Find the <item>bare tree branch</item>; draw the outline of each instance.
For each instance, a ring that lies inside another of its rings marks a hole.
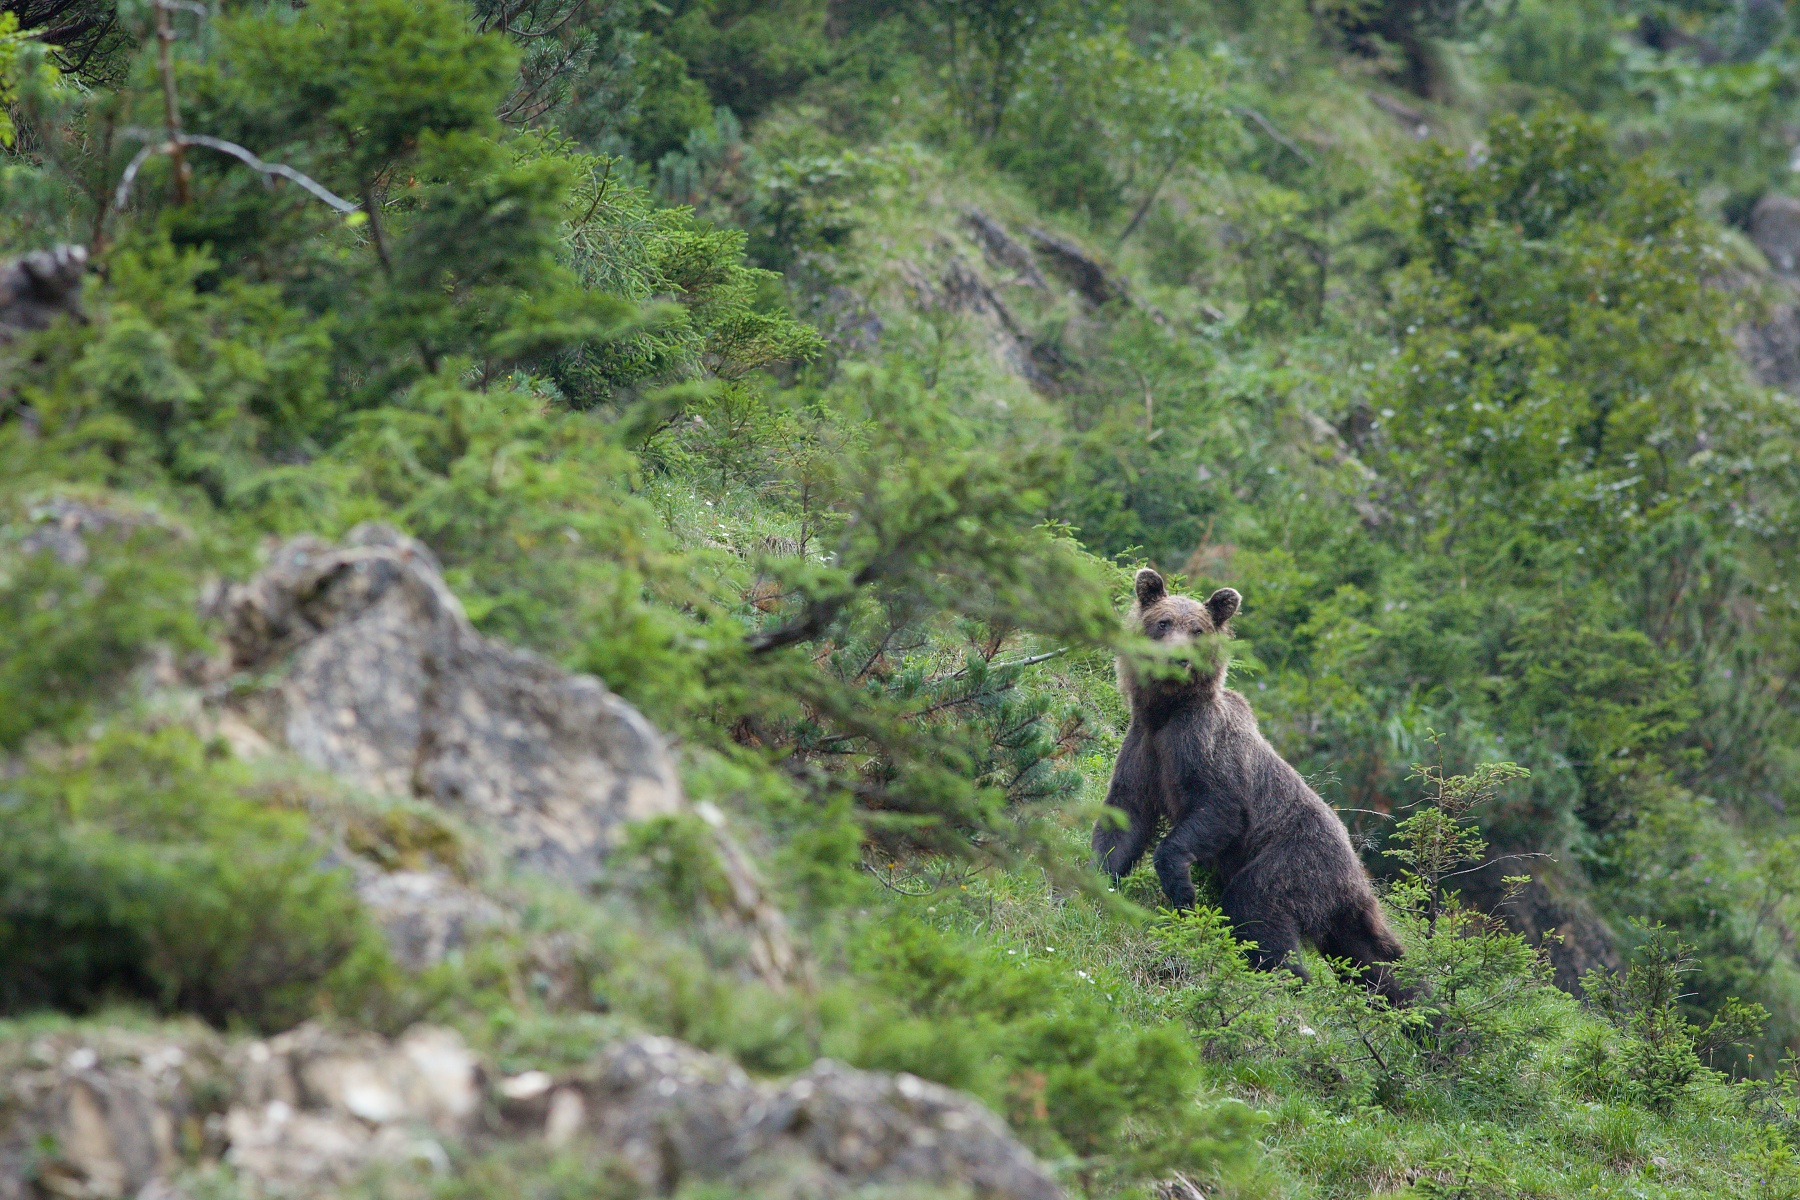
[[[241,145],[205,135],[183,134],[178,137],[147,145],[134,156],[121,178],[114,197],[115,208],[121,208],[126,204],[136,177],[145,161],[154,155],[172,153],[176,146],[200,146],[233,156],[266,177],[277,176],[290,180],[337,211],[344,213],[358,211],[361,206],[338,196],[305,174],[284,164],[267,162]],[[127,136],[138,137],[148,136],[144,130],[128,129],[123,131]]]
[[[1240,115],[1249,119],[1261,128],[1272,140],[1298,157],[1309,167],[1315,166],[1316,162],[1307,152],[1291,139],[1282,133],[1270,120],[1255,109],[1247,106],[1233,105],[1232,109]]]

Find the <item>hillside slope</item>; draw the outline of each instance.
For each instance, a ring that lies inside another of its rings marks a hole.
[[[83,1069],[39,1059],[156,1037],[234,1060],[267,1035],[456,1037],[499,1078],[577,1079],[641,1033],[673,1037],[750,1073],[738,1096],[789,1096],[821,1059],[959,1088],[989,1108],[1071,1196],[1779,1196],[1800,1194],[1797,708],[1800,407],[1783,387],[1794,330],[1787,111],[1800,87],[1791,18],[1770,4],[1129,4],[315,0],[300,8],[251,1],[210,7],[0,4],[0,241],[0,1042],[58,1096]],[[1086,851],[1125,721],[1113,660],[1145,649],[1118,628],[1132,570],[1146,563],[1193,591],[1240,590],[1231,673],[1273,743],[1342,815],[1402,937],[1415,1006],[1392,1010],[1309,954],[1310,981],[1251,972],[1215,908],[1170,913],[1147,868],[1111,890]],[[545,1154],[474,1137],[347,1184],[373,1195],[811,1195],[793,1178],[634,1176],[598,1132]],[[394,591],[381,655],[354,671],[295,648],[374,596],[395,546],[437,582]],[[221,1132],[200,1120],[172,1143],[174,1187],[255,1191]],[[15,1105],[3,1189],[63,1185]],[[580,754],[626,733],[668,740],[670,758],[596,767]],[[599,792],[637,797],[590,829],[557,806]],[[191,1102],[225,1120],[237,1083],[213,1081]],[[386,699],[366,706],[333,689],[359,679]]]

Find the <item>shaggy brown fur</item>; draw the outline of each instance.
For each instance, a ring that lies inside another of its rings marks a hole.
[[[1178,909],[1196,901],[1190,867],[1197,861],[1216,868],[1224,889],[1221,904],[1239,939],[1256,943],[1251,960],[1259,969],[1300,968],[1289,958],[1303,937],[1327,955],[1368,969],[1369,983],[1393,1000],[1405,999],[1385,965],[1402,955],[1340,819],[1263,738],[1245,697],[1225,687],[1226,655],[1175,678],[1136,679],[1124,659],[1119,660],[1120,689],[1131,705],[1131,716],[1105,802],[1127,818],[1106,814],[1095,827],[1093,843],[1098,865],[1117,879],[1132,870],[1165,820],[1171,828],[1152,856],[1163,890]],[[1159,573],[1144,568],[1136,576],[1136,599],[1126,624],[1168,647],[1187,645],[1212,635],[1230,636],[1227,624],[1240,605],[1240,595],[1229,587],[1214,592],[1204,603],[1169,593]]]

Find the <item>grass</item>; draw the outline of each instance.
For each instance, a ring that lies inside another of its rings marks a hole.
[[[1383,1106],[1306,1079],[1303,1062],[1277,1054],[1203,1058],[1199,1102],[1238,1099],[1254,1109],[1261,1123],[1262,1156],[1254,1171],[1216,1182],[1217,1195],[1335,1199],[1370,1196],[1565,1197],[1756,1197],[1794,1195],[1800,1179],[1790,1166],[1769,1162],[1762,1125],[1748,1110],[1761,1086],[1709,1075],[1674,1112],[1663,1116],[1632,1104],[1586,1099],[1572,1084],[1568,1063],[1579,1035],[1603,1036],[1609,1026],[1559,993],[1551,999],[1568,1021],[1562,1035],[1533,1046],[1504,1108],[1470,1102],[1459,1079],[1438,1079]],[[1142,916],[1116,913],[1090,900],[1057,894],[1042,877],[993,875],[924,895],[889,900],[894,909],[922,915],[1021,964],[1049,964],[1068,989],[1099,994],[1120,1023],[1137,1025],[1179,1017],[1189,990],[1161,958]],[[1125,883],[1128,895],[1142,899],[1155,882],[1142,870]],[[1315,1008],[1300,994],[1300,1017],[1323,1027],[1331,1016]],[[1305,1038],[1311,1024],[1292,1031]]]
[[[935,951],[954,956],[965,979],[1031,979],[1036,1003],[1065,1015],[1065,1029],[1132,1035],[1177,1029],[1193,1053],[1184,1106],[1212,1129],[1211,1148],[1177,1167],[1223,1198],[1495,1197],[1772,1198],[1800,1196],[1800,1174],[1775,1132],[1797,1112],[1792,1092],[1705,1071],[1671,1111],[1662,1113],[1596,1086],[1580,1067],[1582,1046],[1601,1045],[1616,1065],[1622,1036],[1598,1014],[1538,980],[1525,988],[1527,1019],[1492,1036],[1508,1040],[1492,1053],[1382,1073],[1352,1044],[1358,1010],[1315,956],[1307,962],[1316,982],[1305,988],[1265,978],[1242,983],[1216,957],[1185,965],[1172,953],[1154,875],[1141,868],[1114,894],[1073,892],[1036,867],[1005,872],[905,856],[869,860],[846,905],[816,916],[808,931],[821,974],[817,993],[801,997],[715,977],[722,965],[681,947],[679,928],[651,937],[660,954],[618,963],[612,985],[632,1019],[735,1056],[753,1071],[780,1074],[819,1052],[869,1067],[912,1070],[970,1089],[1001,1112],[1087,1196],[1140,1196],[1163,1166],[1127,1155],[1104,1170],[1057,1133],[1033,1127],[1019,1015],[1000,1017],[980,995],[953,1003],[920,996],[907,959],[880,952],[893,936],[922,929]],[[1093,714],[1095,739],[1071,760],[1084,776],[1081,793],[1049,813],[1056,859],[1072,870],[1087,862],[1087,833],[1104,789],[1123,716],[1107,661],[1061,661],[1040,668],[1032,686],[1059,692]],[[684,539],[752,549],[761,538],[796,536],[795,524],[748,487],[705,487],[672,478],[654,486],[665,517]],[[1203,1020],[1221,979],[1244,990],[1230,1037]],[[1160,1135],[1157,1114],[1122,1121],[1119,1136]],[[1403,915],[1395,921],[1415,947],[1422,932]],[[753,830],[763,818],[751,804],[737,814]],[[963,357],[971,372],[991,369],[980,357]]]

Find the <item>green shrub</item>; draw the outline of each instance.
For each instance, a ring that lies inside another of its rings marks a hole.
[[[1229,135],[1217,77],[1208,59],[1178,48],[1143,54],[1121,30],[1095,34],[1073,24],[1048,37],[1040,35],[1027,55],[1004,123],[996,124],[990,150],[996,163],[1019,177],[1048,206],[1085,212],[1097,222],[1106,219],[1129,197],[1137,201],[1122,234],[1133,233],[1172,176],[1209,162]]]
[[[343,871],[326,868],[300,814],[271,809],[248,795],[244,777],[183,729],[153,732],[116,731],[0,786],[0,1011],[18,1012],[48,1005],[81,1012],[115,999],[143,1002],[165,1012],[193,1012],[216,1024],[278,1030],[315,1012],[338,984],[383,956]]]
[[[1255,1120],[1243,1106],[1203,1107],[1195,1103],[1200,1084],[1192,1043],[1173,1026],[1123,1024],[1096,994],[1061,977],[1072,973],[989,942],[967,941],[898,914],[872,929],[855,953],[860,975],[898,1001],[920,1024],[870,1024],[858,1055],[866,1065],[906,1070],[974,1091],[1007,1115],[1013,1126],[1044,1151],[1074,1153],[1087,1164],[1095,1179],[1205,1162],[1226,1166],[1239,1156]]]
[[[0,529],[12,544],[0,543],[0,750],[14,749],[35,731],[58,736],[75,727],[115,691],[155,644],[180,652],[196,648],[202,643],[193,601],[194,577],[193,546],[174,531],[122,511],[114,528],[82,531],[83,561],[64,562],[48,546],[19,545],[33,533],[31,524]]]
[[[1613,46],[1613,17],[1607,5],[1596,0],[1554,3],[1529,0],[1515,5],[1488,31],[1487,41],[1495,63],[1510,79],[1536,87],[1558,90],[1580,107],[1592,112],[1623,81]]]
[[[1769,1014],[1759,1005],[1730,998],[1705,1028],[1691,1024],[1682,1010],[1683,979],[1699,968],[1693,949],[1659,922],[1637,923],[1643,939],[1624,974],[1593,970],[1583,976],[1583,988],[1594,1004],[1625,1037],[1625,1045],[1610,1065],[1616,1073],[1615,1086],[1622,1085],[1634,1099],[1659,1112],[1674,1108],[1704,1069],[1699,1055],[1756,1038]],[[1600,1075],[1598,1055],[1588,1047],[1589,1075]]]
[[[1209,1058],[1228,1060],[1279,1053],[1285,1015],[1290,1015],[1291,1002],[1283,1003],[1283,994],[1292,991],[1296,981],[1293,975],[1253,970],[1221,909],[1204,903],[1191,910],[1166,914],[1150,929],[1154,945],[1172,961],[1175,1002],[1202,1051]]]
[[[658,15],[647,23],[659,38],[687,63],[689,73],[706,84],[714,101],[748,120],[828,67],[836,51],[825,35],[828,5],[822,0],[677,0],[672,6],[647,5]]]

